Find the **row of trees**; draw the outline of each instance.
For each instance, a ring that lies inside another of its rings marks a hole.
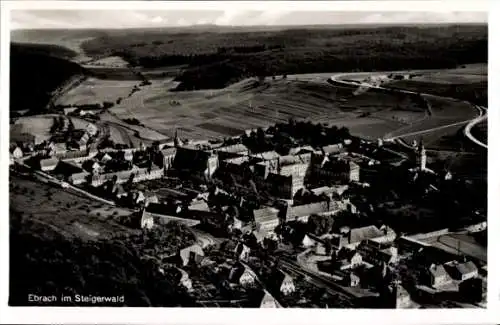
[[[253,152],[263,152],[272,150],[276,150],[278,153],[286,155],[291,148],[298,145],[310,145],[313,147],[320,147],[336,143],[343,143],[343,140],[353,138],[350,133],[348,128],[344,127],[339,128],[335,125],[329,126],[319,123],[314,123],[310,121],[296,121],[291,119],[286,123],[279,123],[270,127],[265,131],[260,127],[256,131],[252,131],[250,135],[244,134],[242,137],[242,143],[248,147]]]

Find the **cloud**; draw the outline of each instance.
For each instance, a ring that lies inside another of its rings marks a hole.
[[[177,25],[180,26],[186,26],[190,25],[188,21],[187,20],[183,18],[179,18],[177,21]]]
[[[240,18],[244,18],[246,14],[246,12],[240,10],[230,9],[225,11],[222,15],[215,19],[214,24],[221,25],[232,25],[241,23],[242,22],[238,19]]]
[[[356,12],[323,11],[311,12],[292,11],[271,9],[265,10],[240,10],[232,8],[223,11],[219,10],[171,10],[167,11],[137,10],[15,10],[11,11],[11,23],[13,28],[121,28],[171,26],[183,26],[199,24],[214,24],[226,26],[237,25],[241,26],[258,25],[296,25],[329,24],[385,23],[438,23],[461,22],[487,22],[487,13],[481,12]]]
[[[164,20],[161,16],[157,16],[155,17],[150,21],[157,24],[160,23],[164,22]]]

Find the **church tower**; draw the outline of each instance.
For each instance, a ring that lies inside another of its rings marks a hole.
[[[425,170],[426,168],[426,158],[427,160],[426,151],[423,142],[423,141],[421,138],[418,148],[418,159],[419,169],[421,170]]]
[[[182,142],[178,136],[178,132],[176,128],[175,130],[174,141],[174,145],[176,148],[181,147],[182,147],[183,143]]]

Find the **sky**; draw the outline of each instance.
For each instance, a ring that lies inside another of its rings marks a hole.
[[[246,10],[228,9],[226,10],[171,10],[165,11],[137,10],[11,10],[11,29],[61,28],[65,29],[76,28],[125,28],[148,27],[165,27],[213,24],[224,26],[287,25],[310,25],[379,23],[458,23],[462,22],[487,23],[487,13],[479,12],[389,12],[329,11],[296,11],[279,9],[259,10]]]

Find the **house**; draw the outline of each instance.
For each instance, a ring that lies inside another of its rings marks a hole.
[[[163,167],[166,169],[164,170],[168,170],[172,168],[175,157],[177,150],[177,148],[173,147],[169,148],[165,148],[160,151],[162,156],[163,156]]]
[[[337,253],[332,255],[332,263],[336,263],[337,264],[339,269],[341,270],[345,270],[353,268],[362,264],[363,264],[363,259],[362,257],[357,251],[349,249],[343,248]]]
[[[69,182],[73,184],[73,185],[77,185],[81,184],[86,183],[88,175],[90,175],[89,173],[84,171],[85,172],[76,173],[72,174],[69,178]]]
[[[129,150],[124,150],[123,155],[123,159],[127,161],[133,161],[133,151]]]
[[[94,124],[91,123],[87,124],[87,125],[85,129],[88,134],[92,136],[95,136],[97,134],[98,130],[96,126]]]
[[[254,220],[258,231],[267,232],[273,232],[275,228],[279,225],[279,217],[278,219],[279,210],[275,208],[271,207],[264,207],[266,208],[257,209],[253,211]]]
[[[302,240],[302,246],[307,248],[308,247],[312,247],[316,245],[316,243],[309,235],[305,234]]]
[[[114,184],[113,188],[112,189],[112,193],[115,197],[120,198],[127,195],[127,192],[126,192],[121,184]]]
[[[262,231],[253,231],[251,234],[256,237],[256,242],[260,244],[263,243],[263,242],[266,237],[267,233]]]
[[[240,156],[246,156],[250,153],[248,149],[245,145],[241,144],[233,144],[235,145],[231,145],[217,148],[216,150],[221,159],[222,160],[230,158],[232,158]]]
[[[210,210],[210,209],[207,202],[203,200],[199,200],[192,202],[189,206],[189,210],[196,211],[200,211],[209,212]]]
[[[231,269],[231,270],[229,274],[229,280],[234,283],[238,283],[242,286],[246,288],[251,287],[254,285],[256,278],[256,274],[248,268],[244,266],[240,263],[236,263]]]
[[[323,154],[327,156],[333,154],[337,154],[343,151],[343,144],[341,143],[337,143],[339,144],[334,144],[322,147],[321,150]]]
[[[153,217],[150,213],[146,212],[146,210],[144,207],[142,210],[140,222],[140,227],[143,229],[152,229],[154,225],[154,221]]]
[[[107,162],[112,160],[112,158],[108,153],[104,153],[100,159],[99,159],[101,163],[106,164]]]
[[[411,307],[413,303],[409,294],[407,290],[399,283],[394,283],[396,284],[391,284],[390,289],[390,297],[389,306],[387,307],[399,309],[400,308],[407,308]]]
[[[302,146],[298,147],[295,147],[290,149],[288,154],[291,155],[295,155],[303,153],[310,153],[316,151],[310,146]]]
[[[86,131],[80,138],[77,143],[78,143],[79,149],[80,150],[85,150],[90,139],[90,136]]]
[[[72,113],[77,110],[78,107],[74,106],[66,108],[63,109],[64,115],[70,115],[68,114]]]
[[[350,229],[348,233],[348,243],[351,244],[358,244],[362,241],[364,240],[377,238],[385,236],[387,233],[373,225],[369,226],[362,227]]]
[[[250,253],[250,248],[241,242],[237,244],[237,245],[235,248],[235,253],[239,260],[247,261],[249,257]]]
[[[65,143],[54,143],[50,154],[52,156],[56,156],[63,155],[66,153],[67,149],[67,144]]]
[[[59,162],[60,161],[56,158],[46,158],[48,159],[44,159],[40,160],[40,167],[42,171],[53,171],[56,167]]]
[[[181,275],[181,277],[179,281],[179,283],[183,286],[189,291],[193,290],[192,289],[192,282],[190,278],[189,277],[188,273],[180,268],[178,268],[179,271]]]
[[[315,177],[337,182],[338,183],[343,184],[351,182],[359,182],[360,178],[360,166],[352,161],[344,159],[334,158],[336,157],[330,158],[326,156],[319,156],[315,155],[313,159],[312,167],[312,171]]]
[[[182,262],[182,265],[185,266],[192,262],[198,263],[202,260],[204,256],[204,252],[202,248],[199,244],[194,244],[192,245],[181,250],[180,250],[179,254]]]
[[[268,152],[257,153],[250,156],[261,161],[266,161],[275,160],[279,158],[281,156],[275,151],[266,151]]]
[[[239,284],[243,286],[244,287],[250,287],[254,285],[255,281],[255,274],[252,272],[247,269],[249,268],[245,268],[245,270],[239,279]]]
[[[153,194],[152,194],[145,196],[145,204],[146,206],[152,203],[158,204],[159,202],[159,200],[157,196]]]
[[[274,299],[268,291],[264,291],[264,295],[261,301],[260,308],[280,308],[280,306],[278,302]]]
[[[325,195],[331,198],[335,195],[335,196],[339,196],[343,194],[349,187],[349,185],[339,185],[335,186],[325,186],[317,188],[311,189],[311,192],[315,195],[319,196],[320,195]]]
[[[23,153],[22,149],[18,146],[14,147],[11,151],[11,153],[14,159],[19,159],[23,157]]]
[[[359,285],[360,284],[360,280],[359,276],[358,276],[352,272],[348,272],[343,276],[342,281],[345,286],[351,287],[355,287]]]
[[[475,264],[471,261],[463,262],[462,263],[455,261],[444,264],[452,278],[460,281],[464,281],[478,276],[478,269]]]
[[[328,201],[321,201],[323,202],[318,202],[307,204],[295,206],[288,206],[286,213],[286,220],[289,221],[294,220],[297,218],[303,221],[307,221],[309,217],[314,214],[320,214],[325,213],[330,211],[330,207],[334,206]]]
[[[288,295],[294,292],[295,291],[295,287],[293,279],[290,275],[286,274],[287,273],[279,272],[283,274],[283,278],[281,282],[280,288],[280,292],[284,295]]]
[[[427,270],[426,279],[428,280],[426,281],[428,285],[435,288],[438,287],[445,285],[451,282],[452,280],[448,273],[446,271],[443,265],[441,265],[431,264]]]
[[[243,228],[244,224],[244,222],[236,217],[233,217],[233,221],[231,226],[233,229],[237,229],[241,230]]]

